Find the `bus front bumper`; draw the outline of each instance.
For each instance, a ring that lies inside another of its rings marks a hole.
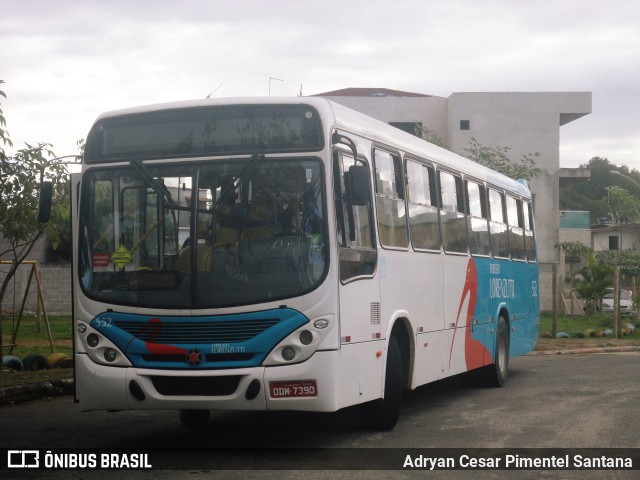
[[[283,366],[220,370],[164,370],[115,367],[97,364],[85,354],[75,354],[76,382],[76,394],[82,411],[109,410],[219,409],[224,410],[290,410],[331,412],[339,409],[339,394],[335,378],[338,373],[338,355],[334,352],[317,352],[304,363]]]

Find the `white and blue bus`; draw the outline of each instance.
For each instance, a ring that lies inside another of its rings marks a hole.
[[[403,391],[473,369],[489,384],[502,387],[507,379],[509,358],[531,352],[539,335],[538,275],[531,194],[526,185],[357,112],[321,98],[210,99],[120,110],[100,115],[87,137],[81,172],[72,176],[74,327],[76,398],[82,410],[176,409],[185,427],[205,427],[212,409],[330,411],[357,405],[364,426],[387,430],[397,423]]]

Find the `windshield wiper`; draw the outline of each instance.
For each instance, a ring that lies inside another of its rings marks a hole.
[[[130,161],[130,165],[134,168],[146,184],[153,189],[156,194],[167,202],[172,208],[177,208],[178,206],[173,200],[170,192],[164,184],[156,180],[140,160],[135,159]]]
[[[226,191],[221,195],[215,203],[214,209],[219,210],[220,205],[225,205],[228,200],[234,195],[239,185],[240,185],[245,181],[247,176],[251,173],[258,162],[264,160],[265,155],[260,153],[254,153],[249,160],[240,173],[237,178],[237,182],[234,188]]]

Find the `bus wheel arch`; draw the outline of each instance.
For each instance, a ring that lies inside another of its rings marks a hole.
[[[384,398],[379,399],[359,405],[358,410],[360,420],[364,427],[373,430],[391,430],[396,424],[400,413],[404,389],[408,383],[408,372],[410,363],[411,345],[411,337],[407,330],[408,323],[404,319],[395,323],[389,338],[386,360],[384,386]]]

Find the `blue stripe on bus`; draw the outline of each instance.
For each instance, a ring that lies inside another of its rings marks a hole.
[[[252,367],[259,366],[274,347],[289,334],[308,322],[308,318],[296,310],[284,308],[228,315],[208,316],[158,316],[131,314],[118,312],[104,312],[91,320],[91,326],[115,344],[136,368],[178,369],[215,369]]]

